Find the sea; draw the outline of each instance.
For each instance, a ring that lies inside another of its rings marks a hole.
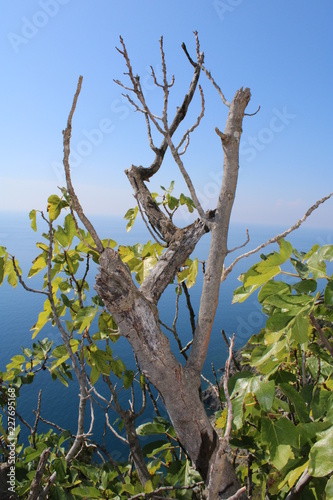
[[[245,344],[252,334],[259,332],[266,324],[255,294],[242,304],[232,304],[233,290],[241,284],[238,280],[239,275],[260,259],[260,253],[268,253],[279,248],[274,244],[247,258],[242,259],[235,267],[221,287],[219,303],[203,373],[206,378],[214,383],[215,377],[213,370],[220,378],[227,356],[227,346],[221,335],[222,328],[228,337],[236,336],[235,346],[236,350]],[[32,343],[47,337],[57,345],[62,344],[59,332],[48,323],[33,341],[31,327],[36,323],[39,313],[43,308],[44,296],[26,291],[19,283],[14,290],[5,280],[0,289],[0,371],[4,371],[12,356],[23,353],[21,347],[30,347]],[[53,381],[48,371],[40,371],[32,384],[23,386],[17,399],[17,412],[32,426],[34,425],[38,394],[42,389],[41,408],[41,416],[75,433],[78,411],[78,384],[74,381],[66,388],[59,380]],[[26,277],[34,259],[40,252],[35,243],[43,240],[42,233],[47,232],[47,228],[41,217],[37,218],[37,232],[32,231],[28,214],[2,212],[0,216],[0,246],[5,246],[8,252],[18,260],[24,277]],[[142,221],[136,221],[131,231],[126,232],[126,221],[120,217],[93,216],[92,221],[101,238],[110,238],[123,245],[130,245],[147,242],[151,237]],[[239,255],[248,251],[286,229],[278,226],[250,225],[237,223],[231,225],[229,236],[229,250],[246,242],[246,227],[249,231],[250,240],[246,247],[229,254],[226,261],[226,267]],[[314,228],[305,225],[285,238],[298,250],[307,251],[316,243],[321,245],[333,243],[333,228]],[[170,285],[163,295],[159,303],[160,320],[171,327],[174,319],[176,294],[174,285]],[[180,299],[177,329],[183,347],[192,339],[192,332],[184,295]],[[125,363],[128,369],[136,369],[130,346],[125,339],[120,338],[113,346],[114,356],[119,356]],[[200,264],[196,285],[190,289],[192,305],[196,315],[199,307],[202,284],[202,264]],[[115,459],[126,458],[126,450],[110,432],[105,442],[107,446],[112,451]],[[203,262],[207,259],[211,237],[207,234],[199,242],[192,256]],[[104,416],[96,405],[95,412],[94,440],[102,442],[104,429]],[[41,288],[42,274],[32,279],[25,278],[27,285],[33,288]],[[97,267],[92,265],[88,278],[91,296],[95,293],[93,288]],[[21,429],[20,439],[26,441],[29,434],[28,428],[18,418],[16,423]],[[148,400],[147,410],[137,423],[152,420],[153,410]],[[129,391],[120,391],[119,400],[124,406],[128,405]],[[177,344],[171,333],[165,330],[174,352],[178,352]],[[44,433],[49,427],[41,422],[37,430]],[[162,415],[166,416],[162,402],[158,399],[159,408]],[[110,419],[111,423],[117,421],[117,415],[113,413]],[[180,361],[184,362],[183,356],[177,355]],[[137,398],[138,408],[140,405],[140,394]],[[88,410],[87,421],[88,426],[90,414]],[[96,328],[96,323],[92,323],[92,329]]]

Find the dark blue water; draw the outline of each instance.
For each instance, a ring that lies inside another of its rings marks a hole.
[[[244,345],[250,336],[260,330],[266,323],[254,296],[241,304],[231,304],[233,290],[240,285],[237,277],[259,259],[258,254],[239,262],[222,286],[220,300],[204,370],[204,375],[213,381],[211,365],[217,370],[224,365],[227,353],[226,346],[220,334],[223,328],[228,336],[236,333],[236,348]],[[0,290],[0,370],[4,371],[12,356],[21,353],[20,346],[29,347],[32,343],[30,328],[36,323],[39,312],[43,307],[45,297],[27,292],[19,285],[14,289],[4,282]],[[53,382],[48,372],[41,371],[36,377],[34,383],[23,387],[18,402],[18,412],[33,425],[34,417],[32,410],[36,408],[38,391],[42,388],[42,416],[65,428],[69,427],[75,432],[78,401],[78,388],[76,382],[71,383],[67,389],[58,380]],[[30,222],[27,215],[1,213],[0,218],[0,244],[18,259],[24,276],[28,273],[33,259],[40,252],[35,246],[36,241],[42,241],[41,232],[48,230],[40,219],[38,223],[38,232],[34,233],[30,228]],[[143,243],[151,238],[141,221],[136,222],[131,232],[126,234],[126,223],[122,218],[96,217],[92,219],[101,238],[109,237],[121,244]],[[308,250],[314,243],[325,244],[333,242],[333,230],[302,227],[288,238],[298,250]],[[159,306],[161,320],[171,326],[174,318],[175,300],[175,286],[170,286],[161,298]],[[258,226],[249,226],[250,234],[250,242],[246,247],[246,252],[286,228]],[[180,312],[177,324],[177,329],[183,345],[192,339],[192,333],[184,293],[180,298]],[[119,355],[130,369],[135,367],[130,345],[123,338],[114,345],[114,353]],[[229,248],[242,244],[246,240],[245,225],[238,224],[231,227],[230,233]],[[190,290],[193,308],[197,315],[199,305],[202,282],[202,274],[200,270],[196,285]],[[47,337],[53,340],[56,345],[61,343],[60,335],[56,329],[47,324],[34,341]],[[199,243],[193,256],[205,261],[209,250],[210,239],[207,234]],[[103,417],[96,411],[95,440],[101,439],[103,432]],[[26,281],[32,288],[40,288],[42,278],[38,276]],[[226,266],[245,249],[228,255]],[[125,405],[130,395],[124,391],[120,395],[120,401]],[[107,442],[108,446],[117,447],[117,441],[111,436]],[[93,266],[89,281],[92,289],[96,270]],[[177,344],[171,335],[170,342],[176,353]],[[271,252],[275,246],[269,246],[264,252]],[[22,435],[26,436],[27,432],[21,424]],[[149,419],[146,413],[143,419]]]

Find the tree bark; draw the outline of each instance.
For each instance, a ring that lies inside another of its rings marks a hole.
[[[185,367],[178,362],[171,350],[169,341],[160,328],[157,304],[161,294],[194,249],[201,236],[209,229],[199,220],[184,229],[178,229],[161,211],[153,199],[144,182],[143,168],[133,167],[126,173],[134,189],[135,194],[151,224],[167,243],[167,250],[138,290],[132,280],[130,270],[115,251],[109,248],[105,249],[100,258],[100,269],[95,288],[118,325],[120,334],[128,339],[145,375],[160,393],[178,438],[208,486],[208,499],[225,498],[236,492],[240,486],[233,469],[226,456],[223,443],[218,437],[210,422],[199,396],[200,376],[206,355],[219,297],[219,290],[224,260],[228,252],[227,241],[230,217],[236,190],[239,165],[239,146],[245,109],[250,99],[250,89],[239,89],[231,103],[224,134],[216,130],[221,139],[224,153],[223,179],[217,207],[213,221],[211,245],[205,275],[198,320],[192,349]]]

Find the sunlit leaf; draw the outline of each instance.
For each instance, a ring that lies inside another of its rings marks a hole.
[[[47,262],[48,256],[47,252],[43,251],[43,253],[39,255],[33,260],[33,264],[28,274],[29,278],[37,274],[43,269],[47,266]]]
[[[308,339],[309,319],[308,315],[304,315],[301,314],[297,315],[293,324],[291,328],[292,336],[296,342],[301,344],[306,343]]]
[[[36,216],[36,210],[31,210],[29,214],[29,217],[31,221],[31,227],[35,232],[37,231]]]
[[[96,308],[92,306],[88,306],[80,309],[77,314],[75,322],[79,327],[79,333],[82,333],[85,328],[89,328],[97,312]]]
[[[273,421],[268,418],[262,418],[261,435],[262,443],[268,445],[269,451],[270,451],[271,461],[276,468],[280,470],[285,466],[289,459],[293,457],[291,446],[295,441],[295,437],[297,437],[294,426],[290,420],[282,416],[278,421]]]
[[[70,246],[76,233],[75,223],[71,214],[68,214],[65,218],[64,220],[63,227],[59,226],[58,227],[54,234],[55,239],[59,242],[62,247],[66,248]]]
[[[128,233],[131,229],[135,221],[138,211],[138,206],[134,207],[136,208],[130,208],[126,213],[124,217],[124,219],[128,220],[128,222],[126,228],[126,229]]]
[[[333,427],[331,426],[330,428],[323,432],[319,434],[319,439],[312,447],[310,451],[310,455],[309,474],[315,477],[324,477],[329,475],[333,470]]]
[[[61,199],[56,195],[51,195],[48,199],[47,212],[48,210],[50,221],[56,220],[58,216],[59,216],[62,209],[63,208],[65,208],[69,206],[66,200],[62,199]]]
[[[198,260],[196,257],[191,264],[189,268],[188,274],[187,277],[187,283],[186,281],[187,288],[190,288],[195,284],[197,275],[198,273]]]
[[[324,296],[324,303],[326,307],[333,307],[333,281],[328,281],[327,285],[325,289]]]

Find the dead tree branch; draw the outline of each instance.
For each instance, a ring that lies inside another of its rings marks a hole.
[[[229,351],[229,355],[227,360],[225,364],[225,370],[223,382],[223,386],[228,409],[227,422],[224,438],[225,443],[229,442],[231,430],[233,415],[232,403],[230,397],[228,387],[230,367],[233,355],[233,350],[235,339],[235,334],[233,334],[233,338],[228,340],[230,340]]]
[[[237,257],[223,272],[221,280],[223,282],[230,273],[234,267],[241,259],[246,258],[256,253],[263,248],[269,245],[278,241],[286,236],[300,227],[303,222],[322,204],[324,203],[333,196],[333,192],[319,200],[307,210],[303,217],[297,221],[298,222],[285,231],[271,238],[254,249]]]
[[[64,154],[63,163],[65,171],[67,189],[73,207],[81,221],[91,235],[96,245],[96,249],[100,254],[103,250],[103,246],[93,226],[89,220],[85,215],[81,205],[72,185],[69,160],[70,152],[70,142],[72,130],[72,120],[74,112],[76,108],[78,98],[81,90],[83,78],[84,77],[80,76],[78,82],[71,109],[68,117],[67,126],[63,133],[63,138]]]
[[[50,452],[50,448],[47,448],[41,453],[36,471],[36,473],[31,483],[28,499],[29,500],[36,500],[40,498],[39,493],[42,481],[42,479]]]

